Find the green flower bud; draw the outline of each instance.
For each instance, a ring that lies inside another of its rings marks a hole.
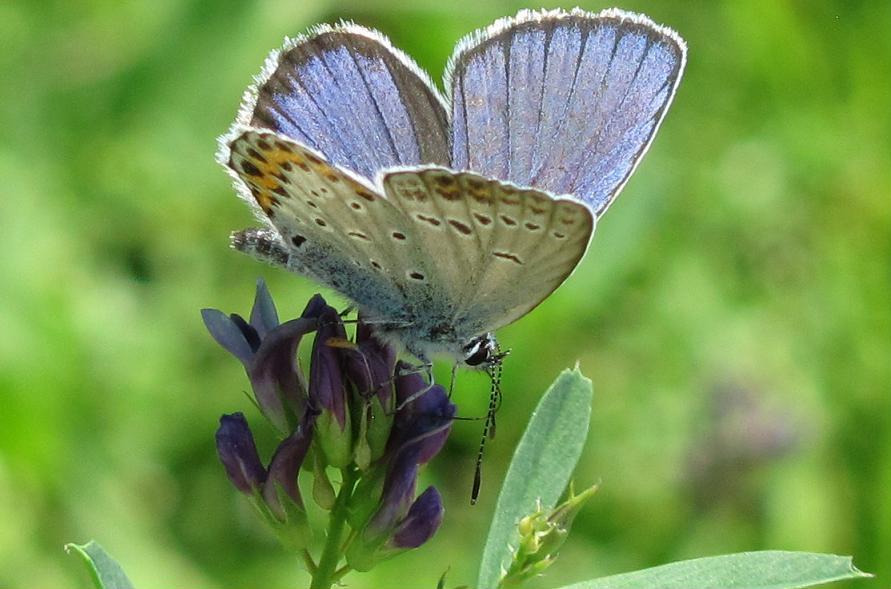
[[[367,429],[366,438],[370,453],[370,462],[375,462],[384,455],[394,420],[393,401],[393,395],[388,395],[386,404],[382,402],[380,396],[376,395],[370,399],[367,414]]]
[[[535,511],[521,519],[518,524],[519,539],[512,563],[501,579],[500,587],[505,588],[515,586],[543,573],[555,560],[559,549],[568,537],[573,520],[583,505],[597,491],[597,485],[593,486],[576,495],[571,483],[568,496],[564,501],[552,509],[544,509],[538,501]]]
[[[320,451],[326,465],[338,468],[344,468],[352,462],[353,454],[353,438],[350,423],[350,415],[346,412],[339,417],[333,412],[323,410],[321,414],[317,416],[315,424],[315,431],[316,449]]]

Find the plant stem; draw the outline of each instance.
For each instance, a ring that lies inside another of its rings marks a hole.
[[[336,571],[333,576],[333,581],[337,582],[345,575],[353,569],[350,566],[345,564]]]
[[[355,469],[350,466],[342,470],[342,480],[338,494],[331,512],[326,541],[309,589],[329,589],[340,577],[336,575],[337,565],[342,555],[341,550],[341,542],[346,521],[348,504],[357,479]]]
[[[316,572],[317,568],[315,563],[312,558],[308,550],[304,548],[301,553],[303,560],[308,572],[313,576]]]

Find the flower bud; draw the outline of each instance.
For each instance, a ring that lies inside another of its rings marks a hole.
[[[267,473],[260,460],[253,436],[250,430],[246,419],[241,412],[229,415],[223,415],[220,419],[220,426],[216,433],[216,441],[218,454],[229,479],[237,489],[243,493],[251,495],[261,488],[267,477]]]
[[[389,544],[394,549],[407,549],[419,547],[432,537],[438,529],[442,521],[444,512],[441,496],[435,487],[430,486],[413,503],[407,515],[395,530]]]
[[[238,490],[252,497],[255,506],[283,543],[291,549],[303,548],[310,537],[310,528],[297,482],[297,476],[311,441],[311,421],[301,425],[294,433],[279,444],[267,470],[261,463],[254,440],[246,420],[241,413],[222,416],[216,436],[218,453],[230,480]]]
[[[408,550],[420,547],[432,537],[441,525],[444,513],[444,509],[441,496],[436,488],[431,486],[415,499],[406,513],[388,535],[382,535],[371,541],[353,542],[347,554],[348,564],[357,570],[369,570],[378,563]]]
[[[396,403],[399,407],[408,399],[414,399],[397,413],[388,445],[388,452],[393,453],[400,448],[410,444],[419,444],[418,464],[426,464],[440,451],[449,434],[456,407],[449,400],[447,392],[441,385],[429,385],[420,374],[407,372],[411,367],[401,361],[396,367],[397,374],[406,373],[396,379]]]
[[[353,386],[356,410],[353,414],[358,424],[358,436],[355,457],[357,465],[362,470],[366,470],[370,464],[381,458],[385,451],[393,421],[394,405],[394,383],[393,378],[396,360],[396,352],[392,347],[382,343],[373,336],[371,327],[360,320],[357,326],[355,347],[347,351],[346,358],[347,375]]]
[[[576,495],[571,484],[567,499],[552,509],[544,509],[539,502],[534,512],[522,518],[518,524],[519,539],[512,563],[503,578],[499,586],[504,587],[514,586],[540,574],[552,564],[556,558],[558,550],[562,546],[569,534],[573,520],[583,505],[598,490],[596,485]]]
[[[277,515],[284,519],[285,513],[279,498],[277,489],[281,489],[293,503],[303,509],[303,502],[297,482],[297,478],[302,464],[305,458],[312,439],[312,421],[308,419],[294,433],[279,444],[270,462],[267,479],[264,485],[263,494],[266,501]]]
[[[352,462],[353,438],[350,413],[348,409],[347,390],[341,356],[341,348],[337,344],[346,342],[346,332],[342,322],[335,309],[327,305],[318,315],[319,326],[313,346],[310,370],[310,391],[312,405],[319,413],[316,419],[316,440],[327,465],[343,468]]]
[[[417,450],[405,453],[395,464],[384,480],[379,507],[362,527],[357,527],[360,531],[348,550],[346,556],[348,564],[356,570],[369,570],[376,564],[408,549],[418,547],[433,535],[441,523],[443,509],[438,491],[431,486],[421,496],[413,500],[418,472]]]

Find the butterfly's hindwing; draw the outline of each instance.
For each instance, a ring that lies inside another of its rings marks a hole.
[[[571,200],[556,198],[539,191],[521,188],[467,172],[456,172],[441,168],[428,167],[414,170],[403,170],[386,174],[382,183],[387,196],[416,227],[416,231],[430,257],[436,260],[437,283],[442,284],[454,314],[449,318],[459,332],[474,335],[506,325],[531,310],[559,286],[572,271],[584,254],[593,229],[593,217],[585,206]]]
[[[556,198],[546,193],[493,181],[493,203],[473,201],[475,215],[492,216],[494,226],[489,245],[467,286],[464,313],[457,319],[483,331],[491,331],[510,323],[526,314],[551,294],[570,275],[584,255],[594,227],[594,218],[585,206],[568,199]]]
[[[288,266],[340,292],[370,311],[395,319],[411,312],[406,300],[418,295],[409,292],[414,286],[400,271],[404,261],[394,262],[394,253],[384,235],[407,234],[411,229],[400,212],[366,184],[328,163],[314,150],[272,133],[248,129],[231,144],[230,168],[236,172],[276,230],[290,254]]]
[[[430,167],[414,170],[407,170],[386,174],[383,181],[384,189],[388,197],[414,226],[419,240],[419,247],[435,260],[437,281],[453,307],[459,306],[462,302],[459,297],[469,276],[469,271],[477,265],[478,253],[486,249],[491,228],[477,226],[469,210],[468,199],[487,187],[489,181],[474,175],[471,181],[478,186],[473,193],[467,183],[467,175],[457,174],[447,169]]]

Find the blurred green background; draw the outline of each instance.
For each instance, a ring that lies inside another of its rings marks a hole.
[[[498,439],[489,447],[482,501],[472,509],[467,502],[480,423],[458,423],[446,449],[423,475],[443,491],[448,516],[432,544],[363,575],[347,576],[349,587],[432,586],[449,566],[449,585],[472,582],[497,491],[512,450],[540,394],[561,369],[578,362],[596,386],[592,430],[577,478],[579,485],[602,481],[602,490],[582,513],[559,561],[536,588],[692,557],[767,548],[854,554],[859,567],[881,575],[856,587],[886,587],[891,577],[891,77],[891,3],[883,1],[629,2],[622,5],[678,29],[691,46],[687,75],[653,148],[620,199],[600,224],[589,254],[571,280],[536,311],[500,334],[513,353],[507,361]],[[297,313],[316,288],[307,281],[261,265],[228,249],[228,234],[253,222],[214,160],[215,140],[233,120],[241,94],[272,48],[317,22],[348,18],[382,30],[438,80],[456,39],[526,5],[517,2],[269,0],[265,2],[12,0],[0,7],[0,587],[87,587],[87,577],[62,543],[95,538],[120,559],[139,588],[301,587],[307,582],[296,559],[282,552],[226,479],[214,453],[213,436],[219,413],[242,410],[261,423],[241,393],[248,387],[242,369],[205,334],[197,311],[204,306],[247,312],[257,276],[266,277],[284,315]],[[484,413],[486,378],[464,373],[457,390],[462,415]]]

